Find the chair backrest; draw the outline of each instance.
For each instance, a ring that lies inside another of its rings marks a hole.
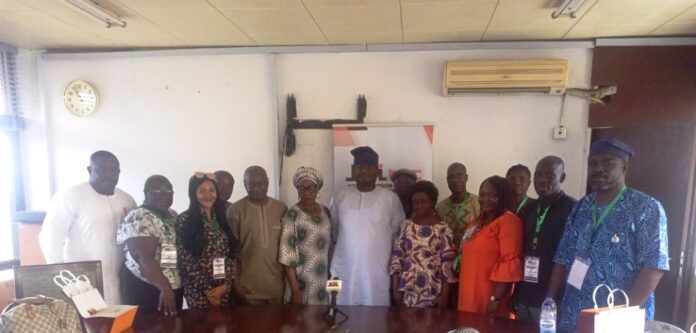
[[[657,321],[649,321],[651,320],[645,322],[645,332],[654,333],[688,333],[680,328],[674,325],[668,323]]]
[[[42,295],[58,299],[68,300],[59,287],[53,281],[54,276],[58,275],[61,270],[68,270],[76,276],[85,275],[90,281],[94,285],[103,296],[103,285],[101,261],[84,261],[82,262],[76,262],[52,264],[41,265],[19,266],[14,267],[15,291],[17,298],[21,298]]]

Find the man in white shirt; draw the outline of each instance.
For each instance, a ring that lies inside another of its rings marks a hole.
[[[353,149],[350,153],[354,156],[353,175],[357,186],[344,189],[338,193],[331,203],[332,226],[332,240],[336,243],[331,265],[331,276],[340,278],[343,282],[342,292],[338,296],[337,304],[348,305],[390,306],[390,279],[388,266],[391,255],[393,239],[398,233],[405,216],[398,196],[393,192],[375,185],[378,175],[378,155],[372,148],[363,146]]]
[[[90,176],[89,182],[80,184],[55,195],[45,218],[39,239],[42,251],[47,263],[54,263],[97,260],[101,261],[104,286],[104,297],[107,304],[120,304],[118,272],[124,261],[121,251],[116,242],[116,232],[119,225],[128,212],[137,206],[130,195],[116,188],[120,173],[119,162],[115,155],[107,151],[98,151],[90,156],[90,165],[86,168]]]

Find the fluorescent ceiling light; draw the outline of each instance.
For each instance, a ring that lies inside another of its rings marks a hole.
[[[559,8],[554,11],[551,16],[554,20],[560,16],[569,16],[572,18],[576,18],[576,13],[583,4],[585,0],[563,0]]]
[[[95,2],[91,0],[62,0],[75,8],[76,8],[87,15],[100,21],[106,24],[108,29],[113,26],[126,27],[126,22],[120,19],[117,15],[102,7]]]

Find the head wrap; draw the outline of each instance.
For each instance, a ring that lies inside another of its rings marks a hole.
[[[596,141],[591,145],[590,152],[589,156],[606,153],[614,155],[622,159],[623,161],[628,162],[629,158],[635,155],[635,151],[627,144],[615,138],[604,138]]]
[[[378,165],[378,161],[379,157],[377,153],[370,147],[366,146],[361,146],[351,150],[351,153],[354,157],[354,165]]]
[[[322,176],[316,168],[302,166],[298,168],[293,177],[293,184],[295,188],[299,187],[302,180],[308,180],[316,184],[319,189],[321,189],[323,185],[323,180]]]
[[[409,169],[405,168],[401,168],[393,172],[390,178],[393,183],[398,177],[402,175],[406,176],[414,181],[414,182],[418,180],[415,172]]]

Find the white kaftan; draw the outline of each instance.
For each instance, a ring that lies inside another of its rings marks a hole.
[[[104,296],[106,303],[111,305],[120,304],[119,279],[119,270],[124,261],[122,252],[116,242],[116,233],[119,225],[130,210],[134,209],[136,205],[132,197],[117,188],[112,196],[98,194],[89,183],[83,183],[55,195],[47,212],[39,237],[41,248],[47,263],[55,263],[98,260],[102,261],[102,270],[104,289]]]
[[[349,187],[339,192],[331,202],[332,226],[332,239],[336,240],[336,245],[331,263],[331,277],[338,277],[343,281],[342,290],[338,297],[337,304],[346,305],[362,305],[385,306],[390,305],[389,291],[390,286],[389,265],[393,240],[398,234],[401,224],[405,218],[401,203],[397,195],[386,189],[379,187],[370,192],[361,192],[354,187]]]

